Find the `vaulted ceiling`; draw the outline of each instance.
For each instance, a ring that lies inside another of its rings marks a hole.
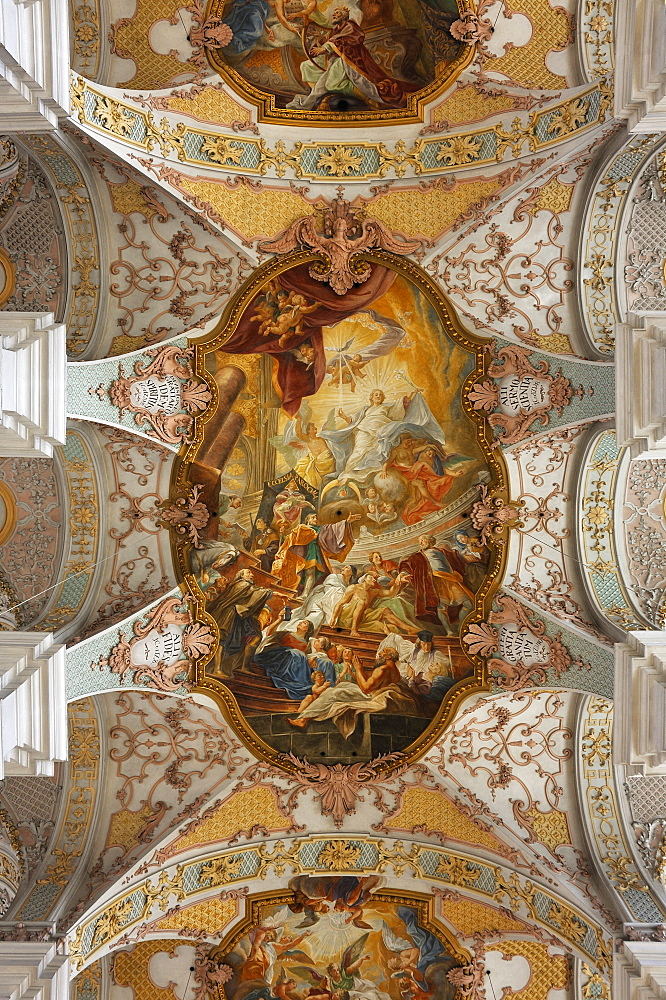
[[[625,97],[624,17],[610,0],[365,0],[341,8],[325,2],[70,0],[71,114],[54,130],[8,134],[0,147],[0,263],[7,278],[0,319],[47,313],[67,327],[66,439],[48,455],[0,457],[0,579],[5,629],[47,634],[64,647],[69,756],[38,775],[8,768],[0,787],[0,937],[63,934],[75,1000],[412,1000],[609,998],[616,942],[663,939],[666,766],[663,638],[666,536],[663,410],[663,318],[666,314],[666,128],[635,126]]]

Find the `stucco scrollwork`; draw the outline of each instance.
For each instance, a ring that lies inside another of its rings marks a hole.
[[[550,373],[550,364],[543,359],[535,366],[531,361],[531,351],[515,346],[505,346],[499,349],[496,341],[492,349],[492,362],[487,373],[489,377],[482,382],[474,384],[467,397],[476,409],[488,413],[488,422],[495,430],[497,437],[493,446],[514,444],[526,438],[534,423],[543,428],[548,425],[551,410],[561,415],[565,407],[569,405],[574,395],[582,398],[586,391],[580,386],[574,390],[570,380],[564,377],[561,370],[554,375]]]
[[[357,255],[364,251],[380,249],[402,256],[415,253],[421,248],[423,241],[419,239],[403,239],[396,236],[379,220],[365,217],[362,209],[353,208],[343,195],[343,188],[338,188],[338,195],[325,210],[320,225],[313,216],[305,216],[296,220],[278,237],[260,244],[260,250],[285,254],[301,248],[311,249],[322,255],[326,262],[315,261],[309,268],[309,275],[316,280],[328,283],[337,295],[343,295],[356,284],[361,284],[368,280],[372,272],[371,263],[359,259]]]
[[[535,614],[508,595],[498,595],[496,602],[500,610],[490,612],[486,621],[471,625],[463,639],[470,652],[488,658],[488,670],[493,673],[497,685],[508,690],[518,690],[526,686],[546,683],[547,673],[551,668],[558,677],[573,665],[590,670],[590,664],[572,656],[567,647],[562,643],[560,634],[553,638],[547,635],[544,624]]]
[[[206,526],[210,517],[209,511],[204,502],[200,501],[199,497],[204,487],[199,484],[194,484],[191,488],[157,505],[161,510],[157,525],[163,524],[173,530],[179,537],[188,539],[196,549],[201,547],[200,530]]]

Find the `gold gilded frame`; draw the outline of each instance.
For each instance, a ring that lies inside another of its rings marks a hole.
[[[461,43],[463,47],[459,56],[450,66],[446,74],[434,80],[420,91],[408,96],[406,109],[343,113],[339,112],[277,108],[275,104],[275,96],[254,86],[222,59],[217,57],[217,50],[205,49],[206,58],[211,66],[233,89],[238,95],[251,101],[256,106],[258,121],[294,125],[301,124],[318,127],[356,127],[369,124],[396,125],[424,122],[424,108],[442,94],[445,90],[473,60],[476,53],[477,44]],[[225,6],[225,0],[208,0],[205,16],[205,20],[212,16],[221,17]],[[456,0],[460,15],[476,11],[475,0]]]
[[[372,892],[372,898],[379,902],[410,906],[417,910],[420,925],[440,940],[460,965],[467,965],[472,962],[472,957],[466,949],[462,948],[452,933],[435,916],[435,896],[412,891],[379,890]],[[271,905],[288,905],[293,899],[293,894],[282,890],[274,890],[246,898],[245,913],[241,920],[214,950],[212,954],[218,960],[229,954],[245,935],[261,922],[262,908]],[[218,985],[218,1000],[227,1000],[223,985]],[[337,873],[331,873],[330,877],[335,878]],[[329,876],[319,874],[318,878]]]
[[[4,544],[11,536],[15,528],[17,519],[17,504],[16,499],[13,493],[5,483],[0,481],[0,497],[4,505],[6,514],[4,522],[0,527],[0,545]]]
[[[383,251],[360,253],[357,259],[386,266],[412,282],[425,294],[432,305],[447,336],[476,359],[476,364],[460,387],[462,409],[476,427],[477,440],[491,477],[488,487],[493,496],[508,503],[508,476],[503,456],[498,448],[493,448],[494,433],[484,414],[474,409],[467,396],[474,383],[483,379],[490,363],[487,347],[490,341],[469,333],[460,323],[451,304],[420,267],[412,262]],[[300,264],[324,260],[323,256],[304,251],[299,251],[265,263],[253,273],[226,308],[218,324],[205,339],[189,341],[195,350],[193,366],[196,374],[208,382],[214,394],[210,408],[195,419],[191,442],[182,448],[174,463],[170,494],[187,492],[189,487],[188,472],[204,439],[204,426],[214,413],[217,402],[217,386],[205,368],[206,355],[223,347],[233,334],[240,319],[251,300],[268,281]],[[205,667],[215,654],[215,648],[196,663],[195,690],[213,697],[248,749],[259,758],[291,771],[297,769],[283,755],[267,744],[256,734],[242,713],[231,690],[221,681],[205,673]],[[473,674],[455,683],[446,694],[435,717],[420,736],[400,754],[405,765],[410,765],[428,751],[452,720],[462,700],[474,691],[490,691],[485,659],[466,650],[461,641],[461,648],[473,666]],[[488,572],[476,597],[475,608],[463,622],[466,626],[483,621],[491,609],[492,599],[502,581],[506,560],[506,537],[493,535],[490,542],[491,560]],[[185,589],[193,596],[197,620],[207,622],[217,634],[217,625],[205,609],[205,599],[189,566],[190,544],[172,533],[172,550],[174,561]],[[395,759],[386,769],[396,767]]]
[[[13,294],[16,286],[16,273],[14,265],[4,248],[0,247],[0,271],[4,277],[4,284],[0,291],[0,307],[3,307]]]

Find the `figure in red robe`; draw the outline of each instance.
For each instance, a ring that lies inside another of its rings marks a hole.
[[[441,625],[450,633],[458,633],[460,623],[467,613],[471,611],[475,602],[475,596],[463,581],[465,565],[460,555],[450,548],[437,547],[435,536],[423,535],[419,538],[419,550],[400,561],[399,570],[410,574],[415,595],[415,612],[418,619]]]

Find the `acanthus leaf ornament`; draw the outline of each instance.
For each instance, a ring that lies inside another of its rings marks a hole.
[[[345,817],[355,814],[357,803],[364,800],[364,792],[374,793],[376,805],[381,805],[384,799],[381,784],[388,776],[397,777],[406,770],[399,753],[382,755],[367,763],[361,762],[352,765],[313,763],[291,753],[284,755],[295,768],[291,780],[297,783],[297,787],[288,796],[287,807],[292,809],[298,795],[312,789],[318,795],[322,816],[332,816],[337,829],[341,827]]]
[[[203,487],[199,484],[194,484],[190,489],[158,504],[161,509],[157,524],[169,527],[178,535],[189,540],[195,548],[201,548],[200,531],[207,525],[210,518],[210,514],[205,504],[198,499]]]
[[[573,388],[570,380],[564,377],[561,371],[551,375],[549,362],[543,360],[534,365],[530,360],[532,352],[524,348],[511,345],[499,349],[493,344],[493,360],[487,372],[489,378],[473,385],[468,397],[475,410],[485,411],[490,424],[498,434],[493,446],[514,444],[526,438],[534,423],[543,428],[549,424],[551,410],[561,414],[575,396],[582,398],[585,394],[583,387]]]
[[[498,536],[508,528],[521,526],[520,515],[520,509],[522,505],[514,502],[506,502],[500,498],[490,493],[486,485],[481,485],[480,490],[481,498],[472,506],[471,513],[472,524],[480,533],[480,539],[483,544],[488,544],[493,535]]]
[[[129,637],[121,633],[107,656],[99,658],[98,667],[107,668],[119,675],[121,683],[129,673],[133,685],[153,687],[163,691],[174,691],[184,686],[190,687],[193,662],[210,653],[216,643],[216,636],[209,625],[195,620],[189,608],[183,609],[188,597],[174,596],[164,600],[133,625],[133,635]]]
[[[558,678],[573,665],[581,669],[590,669],[592,665],[579,658],[575,659],[561,640],[560,633],[554,637],[547,635],[544,623],[512,597],[502,593],[496,600],[499,610],[489,612],[486,622],[472,624],[463,638],[463,642],[472,654],[486,657],[489,672],[493,673],[495,682],[500,687],[511,691],[547,682],[547,671],[552,670]]]
[[[356,284],[363,284],[371,275],[371,265],[366,261],[355,259],[359,253],[370,250],[380,249],[402,256],[417,253],[424,243],[422,239],[407,239],[395,235],[379,220],[365,217],[362,209],[353,207],[343,196],[343,189],[338,187],[338,195],[325,209],[321,224],[312,216],[302,217],[294,221],[280,236],[260,244],[259,249],[265,252],[285,254],[304,247],[312,250],[324,257],[327,263],[314,262],[308,272],[313,279],[328,283],[336,294],[342,296]]]
[[[212,401],[213,395],[207,382],[194,374],[191,364],[194,349],[172,345],[147,349],[144,354],[154,359],[146,364],[136,360],[132,375],[126,375],[122,363],[119,364],[119,376],[109,385],[108,393],[112,404],[118,407],[121,416],[128,411],[133,414],[136,425],[145,432],[152,430],[158,439],[170,444],[178,444],[189,441],[192,433],[194,414],[203,412]]]

